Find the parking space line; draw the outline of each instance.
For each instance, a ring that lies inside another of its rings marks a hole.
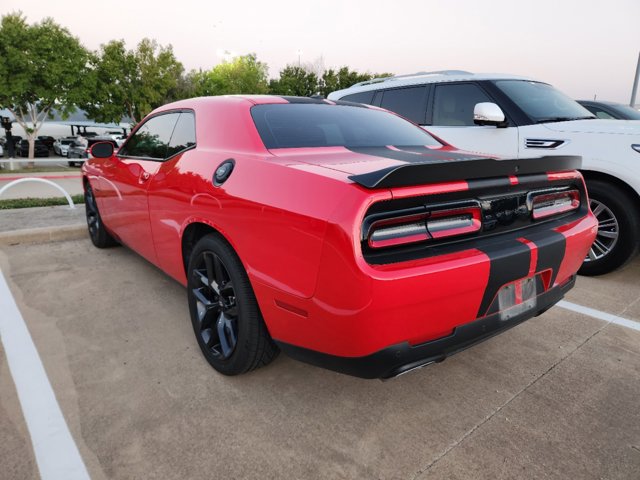
[[[5,352],[10,372],[15,384],[19,400],[31,439],[40,475],[43,480],[63,479],[84,480],[90,478],[84,463],[69,430],[28,329],[1,271],[0,272],[0,336]]]
[[[594,309],[562,300],[556,304],[560,307],[589,316],[611,323],[629,328],[635,330],[640,331],[640,322],[634,321],[605,312]]]

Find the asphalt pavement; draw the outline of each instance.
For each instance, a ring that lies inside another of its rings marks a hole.
[[[239,377],[224,377],[213,371],[202,357],[191,329],[184,288],[125,247],[96,250],[86,237],[80,240],[0,246],[0,265],[30,333],[79,452],[92,478],[235,478],[480,479],[603,479],[639,479],[640,463],[640,332],[558,307],[503,334],[439,363],[385,382],[357,379],[299,363],[282,355],[269,366]],[[0,477],[10,479],[37,478],[37,468],[28,432],[2,349],[0,354]],[[640,259],[622,270],[599,278],[580,278],[566,300],[640,323]]]

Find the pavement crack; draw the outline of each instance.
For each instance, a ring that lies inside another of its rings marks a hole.
[[[554,363],[545,371],[518,391],[514,395],[484,418],[476,425],[466,432],[457,440],[450,445],[426,466],[418,470],[411,478],[411,480],[417,480],[418,477],[426,473],[453,450],[459,446],[467,438],[520,396],[520,395],[546,376],[558,366],[573,355],[577,351],[609,325],[609,323],[606,323],[598,329],[578,345],[565,356],[559,359]],[[638,448],[632,445],[632,448]]]

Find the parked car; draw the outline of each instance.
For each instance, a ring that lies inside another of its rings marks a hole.
[[[37,139],[45,145],[50,151],[53,147],[53,143],[54,145],[55,140],[53,137],[49,136],[38,136]]]
[[[104,134],[100,136],[103,137],[108,137],[115,141],[116,141],[117,145],[121,146],[126,138],[126,135],[121,131],[109,131]]]
[[[66,137],[57,139],[54,143],[53,148],[55,153],[60,156],[67,156],[69,148],[72,143],[76,142],[76,137]]]
[[[614,102],[603,101],[580,100],[576,101],[579,103],[599,119],[608,119],[631,120],[640,120],[640,111],[630,106]]]
[[[45,144],[40,141],[36,139],[34,146],[34,157],[49,157],[49,150]],[[29,157],[29,143],[27,139],[22,139],[16,148],[16,155],[22,157]]]
[[[70,144],[67,151],[68,163],[69,167],[80,166],[88,158],[90,158],[90,147],[96,143],[101,142],[107,142],[113,145],[114,149],[118,148],[117,143],[109,137],[95,136],[87,139],[83,142],[76,140]]]
[[[12,137],[11,138],[14,143],[14,147],[17,151],[18,146],[23,139],[21,136],[12,135]]]
[[[599,221],[598,235],[580,270],[580,274],[595,275],[609,272],[627,263],[639,252],[640,240],[640,122],[613,122],[596,119],[592,113],[548,84],[521,77],[506,75],[488,75],[457,71],[445,71],[371,80],[330,94],[329,99],[367,103],[394,111],[422,126],[433,134],[458,148],[495,155],[522,158],[540,155],[580,155],[583,159],[582,171],[590,194],[591,207]]]
[[[348,103],[279,96],[223,96],[184,100],[156,109],[138,125],[116,155],[110,142],[91,146],[92,158],[82,166],[89,234],[97,248],[122,242],[187,287],[189,309],[196,338],[207,361],[222,374],[239,374],[269,363],[280,348],[293,357],[330,369],[367,378],[389,377],[435,362],[547,310],[573,286],[576,273],[595,236],[597,223],[589,208],[577,157],[546,157],[525,162],[518,159],[501,160],[458,151],[390,112]]]

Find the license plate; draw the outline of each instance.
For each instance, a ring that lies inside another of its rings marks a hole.
[[[503,287],[498,293],[498,297],[500,316],[501,320],[508,320],[529,310],[535,308],[537,301],[537,290],[535,276],[518,280]]]

